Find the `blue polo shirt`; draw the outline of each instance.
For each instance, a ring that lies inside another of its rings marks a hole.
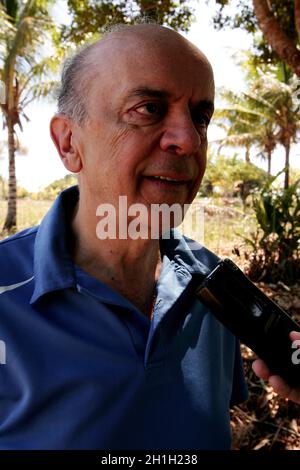
[[[203,247],[192,252],[185,238],[161,241],[163,264],[157,287],[157,298],[152,322],[126,299],[111,288],[84,272],[72,262],[68,251],[70,218],[78,199],[78,191],[76,187],[63,192],[57,199],[39,227],[26,230],[0,243],[0,338],[1,342],[0,387],[0,449],[150,449],[154,450],[181,449],[230,449],[230,433],[229,406],[247,398],[238,342],[194,295],[196,286],[201,278],[216,265],[218,258]]]

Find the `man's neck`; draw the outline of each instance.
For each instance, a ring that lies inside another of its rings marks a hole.
[[[160,262],[159,240],[143,239],[133,240],[129,238],[125,240],[121,239],[112,239],[98,240],[96,233],[96,225],[98,221],[95,214],[89,213],[88,208],[79,203],[78,208],[72,223],[72,229],[74,240],[72,253],[73,261],[85,271],[94,277],[104,282],[127,298],[148,316],[151,315],[149,311],[152,307],[155,289],[155,285],[160,273],[161,261]]]

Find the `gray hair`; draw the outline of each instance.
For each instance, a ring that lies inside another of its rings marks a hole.
[[[82,46],[73,56],[67,58],[64,63],[61,76],[61,85],[58,91],[58,112],[73,120],[80,125],[84,124],[88,117],[86,102],[88,84],[91,79],[91,74],[92,64],[90,60],[90,53],[97,45],[99,41]],[[114,33],[120,32],[123,30],[128,30],[134,25],[124,24],[115,24],[106,27],[100,41]],[[150,24],[159,25],[156,22],[146,17],[135,20],[135,24]]]
[[[89,54],[94,45],[95,44],[88,44],[80,49],[79,51],[72,56],[67,58],[64,63],[61,76],[61,85],[58,94],[58,112],[66,116],[81,125],[87,120],[86,100],[86,94],[84,91],[87,80],[89,80],[89,75],[83,72],[88,68],[88,60]]]

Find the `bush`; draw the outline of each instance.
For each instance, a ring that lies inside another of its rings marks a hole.
[[[250,162],[245,162],[236,156],[230,157],[220,155],[214,158],[210,158],[208,162],[207,167],[200,190],[200,195],[205,196],[210,196],[213,194],[217,194],[228,197],[236,196],[240,196],[244,202],[249,194],[255,189],[260,189],[265,185],[268,179],[268,176],[266,172]]]
[[[71,186],[76,185],[77,183],[77,177],[72,174],[69,174],[64,177],[58,180],[56,180],[50,184],[43,190],[33,195],[33,199],[38,200],[55,200],[59,193]]]
[[[300,278],[300,183],[300,179],[287,189],[283,190],[271,188],[270,184],[266,185],[261,194],[253,197],[253,207],[258,225],[258,229],[256,233],[252,235],[252,239],[245,239],[253,248],[253,253],[248,257],[249,263],[249,268],[247,273],[252,280],[274,283],[281,281],[289,285],[295,283]]]

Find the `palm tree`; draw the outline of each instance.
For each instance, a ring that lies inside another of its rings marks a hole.
[[[272,120],[276,127],[275,137],[277,142],[283,146],[285,150],[285,174],[284,187],[286,190],[289,186],[289,170],[290,164],[289,160],[291,144],[296,142],[299,130],[299,108],[295,102],[294,88],[291,84],[287,84],[282,82],[270,74],[265,74],[257,81],[253,87],[255,93],[260,96]]]
[[[50,71],[53,72],[58,62],[57,56],[51,52],[51,57],[42,57],[42,50],[45,45],[51,46],[51,34],[55,31],[49,15],[49,8],[52,2],[48,0],[29,0],[21,2],[16,0],[0,0],[0,21],[1,25],[0,38],[0,80],[5,84],[5,101],[1,105],[5,125],[7,129],[9,162],[8,210],[3,229],[11,231],[16,228],[17,220],[16,187],[15,154],[17,145],[16,134],[16,125],[22,130],[22,118],[28,119],[24,112],[25,107],[34,99],[47,95],[53,87],[56,81],[46,78]]]
[[[250,162],[250,150],[253,145],[261,149],[262,156],[266,155],[268,163],[268,174],[271,174],[271,160],[273,152],[276,146],[275,130],[275,126],[272,120],[268,118],[260,112],[262,102],[256,102],[258,98],[251,94],[247,93],[240,95],[224,89],[221,94],[222,98],[229,104],[221,109],[217,109],[214,116],[216,124],[225,131],[227,136],[217,141],[221,146],[240,147],[245,147],[245,158],[246,162]]]
[[[223,92],[223,97],[230,104],[217,111],[216,117],[224,128],[224,118],[227,123],[228,131],[228,136],[223,139],[222,145],[226,145],[237,146],[238,143],[243,143],[247,150],[250,146],[255,145],[262,149],[263,152],[267,154],[268,162],[268,170],[271,171],[271,156],[277,144],[283,145],[285,152],[285,179],[284,186],[286,189],[289,185],[289,159],[291,144],[296,142],[297,136],[299,129],[299,107],[295,107],[293,86],[282,82],[269,73],[260,74],[258,79],[250,85],[249,91],[240,95],[230,92]]]

